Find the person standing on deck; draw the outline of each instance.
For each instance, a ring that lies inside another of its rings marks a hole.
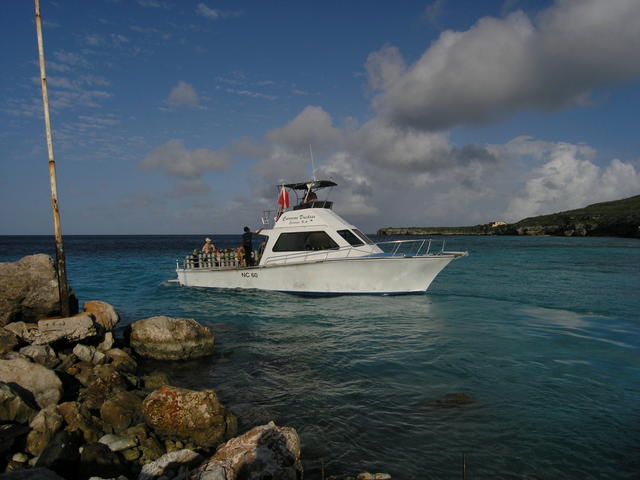
[[[260,229],[255,232],[251,232],[251,230],[246,225],[243,230],[245,231],[242,235],[242,246],[244,250],[244,258],[247,266],[254,266],[253,250],[252,243],[252,236],[259,234],[262,229]]]
[[[216,249],[215,246],[212,241],[210,237],[205,239],[205,244],[203,245],[201,249],[202,253],[207,254],[214,253]]]

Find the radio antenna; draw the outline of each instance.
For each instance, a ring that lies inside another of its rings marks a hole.
[[[311,144],[309,144],[310,155],[312,164],[312,174],[314,182],[317,181],[315,173],[314,157],[313,156]]]

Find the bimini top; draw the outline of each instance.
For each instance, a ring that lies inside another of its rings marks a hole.
[[[328,180],[315,180],[308,182],[303,182],[286,184],[282,185],[283,187],[295,190],[307,190],[311,189],[315,190],[316,189],[337,186],[335,182]]]

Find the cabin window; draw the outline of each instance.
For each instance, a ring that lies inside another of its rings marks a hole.
[[[340,230],[336,232],[343,238],[352,246],[359,246],[364,245],[363,241],[358,238],[352,231],[348,230]]]
[[[358,237],[359,237],[368,244],[374,244],[374,242],[370,239],[363,233],[359,230],[358,229],[354,229],[354,231]]]
[[[336,249],[340,247],[335,242],[325,231],[311,231],[305,232],[282,233],[277,240],[273,248],[273,252],[289,252],[294,251],[317,250]]]

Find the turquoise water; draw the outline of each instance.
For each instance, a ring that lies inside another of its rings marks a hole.
[[[469,478],[600,479],[639,478],[640,465],[640,241],[631,239],[588,238],[448,237],[447,248],[469,251],[470,256],[454,262],[440,274],[426,295],[392,297],[356,296],[309,298],[276,293],[187,289],[167,281],[175,276],[175,258],[201,245],[202,236],[122,237],[69,237],[65,239],[69,276],[79,300],[100,299],[114,304],[126,323],[157,314],[191,317],[213,328],[218,352],[211,359],[173,364],[150,364],[148,368],[165,367],[175,384],[193,388],[215,388],[224,403],[239,416],[241,430],[271,420],[296,428],[302,440],[306,479],[320,478],[322,465],[326,475],[363,471],[386,471],[397,479],[462,478],[462,457],[467,456]],[[48,237],[0,237],[0,261],[13,261],[27,254],[54,251]],[[437,407],[434,402],[453,391],[473,395],[473,403],[451,408]],[[239,237],[216,238],[221,246],[239,245]]]

